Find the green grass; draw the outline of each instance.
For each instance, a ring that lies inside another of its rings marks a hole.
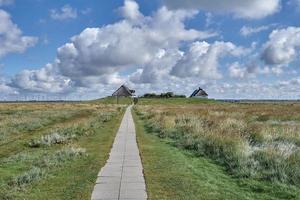
[[[138,103],[138,105],[179,105],[194,104],[198,104],[217,103],[223,103],[212,99],[206,99],[188,98],[139,98]],[[94,103],[109,104],[117,104],[117,101],[116,97],[106,97],[101,99],[90,101]],[[133,103],[133,102],[132,98],[128,97],[120,97],[118,101],[118,104],[123,105],[128,105]]]
[[[118,101],[116,97],[104,97],[106,98],[102,98],[97,100],[90,101],[94,103],[109,104],[114,104],[125,105],[129,105],[133,103],[131,102],[133,102],[131,97],[119,97]]]
[[[277,183],[272,183],[248,179],[234,178],[228,174],[224,168],[207,158],[199,157],[188,151],[175,147],[173,140],[162,139],[146,131],[144,127],[144,121],[142,121],[135,115],[134,117],[136,124],[138,142],[141,153],[149,199],[186,199],[190,200],[213,199],[238,199],[300,199],[300,194],[298,188]]]
[[[216,103],[222,103],[212,99],[206,99],[188,98],[139,98],[138,106],[139,105],[181,105],[183,106],[189,104],[199,104]]]
[[[161,138],[166,138],[173,139],[177,146],[193,152],[199,156],[204,156],[217,162],[228,170],[229,173],[236,177],[247,178],[272,182],[280,182],[289,185],[293,185],[300,186],[300,137],[299,133],[300,127],[299,114],[300,108],[300,104],[287,105],[285,104],[257,104],[253,105],[243,104],[199,104],[195,105],[157,105],[135,106],[135,109],[140,118],[145,120],[147,131],[153,132]]]
[[[0,144],[0,158],[4,158],[10,155],[13,155],[26,149],[26,142],[34,137],[38,136],[43,135],[47,132],[50,132],[60,127],[61,126],[67,126],[68,124],[72,124],[77,122],[88,117],[91,113],[89,111],[85,110],[83,111],[78,111],[73,115],[63,119],[59,121],[55,121],[51,123],[30,131],[24,130],[19,131],[21,132],[14,133],[9,136],[7,140]],[[42,118],[45,116],[39,116]]]
[[[58,169],[53,172],[51,177],[35,184],[26,192],[25,196],[29,199],[65,199],[63,200],[72,199],[76,199],[80,200],[85,199],[89,200],[99,171],[106,161],[118,127],[116,124],[119,124],[122,116],[121,114],[120,116],[111,121],[104,127],[98,130],[97,130],[96,134],[82,139],[77,143],[80,147],[85,148],[88,153],[88,156],[78,160],[69,163],[62,168]]]
[[[73,110],[83,110],[79,114],[62,121],[56,121],[55,123],[44,126],[32,132],[22,131],[16,133],[19,137],[11,142],[3,144],[0,148],[0,199],[66,199],[90,199],[91,194],[99,171],[106,161],[117,130],[124,112],[124,107],[114,106],[99,104],[82,104],[80,105],[65,105]],[[50,105],[43,105],[40,109],[51,110],[57,107]],[[9,108],[16,110],[20,109],[24,114],[23,105],[19,105],[14,108]],[[31,119],[30,111],[28,115],[23,117],[30,123]],[[33,140],[41,145],[29,145]],[[9,135],[8,140],[15,139],[15,135]],[[39,105],[29,105],[34,109]],[[8,107],[0,107],[4,111]],[[13,119],[11,116],[7,118]],[[11,112],[12,116],[15,113]]]

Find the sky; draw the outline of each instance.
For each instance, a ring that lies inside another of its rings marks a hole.
[[[137,95],[154,92],[158,93],[171,91],[175,93],[189,95],[199,87],[203,88],[211,98],[222,99],[300,99],[300,0],[150,0],[40,0],[0,0],[0,100],[59,99],[70,99],[75,100],[94,99],[110,95],[121,85],[125,84],[136,91]]]

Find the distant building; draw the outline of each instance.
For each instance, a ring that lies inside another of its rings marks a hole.
[[[208,98],[208,94],[201,88],[200,87],[194,91],[190,96],[190,98]]]
[[[115,91],[112,95],[112,96],[123,97],[129,97],[134,96],[135,90],[130,90],[127,86],[123,85]]]

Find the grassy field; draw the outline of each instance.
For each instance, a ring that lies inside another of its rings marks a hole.
[[[238,199],[300,199],[300,104],[294,103],[224,103],[211,100],[183,99],[140,99],[139,104],[134,107],[134,116],[136,124],[139,148],[140,148],[149,199]],[[52,103],[0,104],[0,199],[89,199],[99,170],[105,163],[126,106],[133,101],[129,98],[121,98],[117,105],[116,98],[107,98],[94,101],[78,103]]]
[[[187,98],[140,98],[138,104],[139,105],[175,105],[180,106],[187,105],[200,104],[215,103],[222,103],[212,99],[205,99]]]
[[[271,103],[265,104],[242,104],[220,103],[193,100],[189,103],[181,103],[185,100],[166,100],[162,103],[155,99],[153,105],[150,100],[141,100],[139,105],[135,107],[136,119],[138,126],[138,140],[144,167],[148,193],[151,199],[300,199],[300,104]]]
[[[0,104],[0,195],[0,199],[89,199],[99,170],[104,164],[106,160],[125,107],[120,105],[114,105],[90,103],[59,103],[55,104],[32,103],[28,104]]]
[[[104,104],[115,105],[121,104],[122,105],[128,105],[133,103],[133,101],[131,97],[119,97],[118,99],[115,97],[105,97],[107,98],[103,98],[91,101],[91,102],[96,103]]]

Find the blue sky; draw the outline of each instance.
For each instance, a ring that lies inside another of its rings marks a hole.
[[[53,1],[39,0],[0,0],[0,98],[5,99],[18,99],[42,96],[49,98],[88,99],[102,97],[110,94],[120,85],[124,83],[135,89],[139,95],[148,92],[163,92],[170,91],[188,95],[198,87],[204,88],[211,98],[227,98],[300,99],[300,20],[300,0],[264,0],[247,0],[243,1],[233,0],[135,0],[84,0]]]

